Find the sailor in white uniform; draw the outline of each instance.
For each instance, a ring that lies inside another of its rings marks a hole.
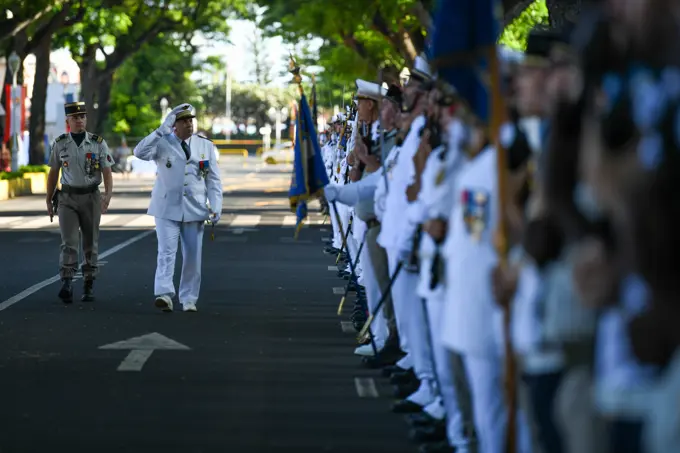
[[[178,240],[181,242],[183,262],[179,293],[179,301],[185,311],[194,312],[199,296],[201,277],[202,245],[205,222],[209,221],[214,225],[220,220],[222,209],[222,183],[216,159],[216,151],[212,142],[204,137],[193,134],[193,119],[192,106],[184,104],[171,111],[158,129],[141,141],[134,149],[134,155],[142,160],[155,162],[157,166],[157,177],[152,193],[148,214],[155,217],[158,245],[157,266],[154,285],[155,305],[167,312],[174,310],[172,299],[176,293],[173,281]]]
[[[399,392],[400,396],[409,391],[404,399],[394,405],[393,411],[403,413],[413,413],[421,410],[435,400],[434,383],[435,376],[431,350],[426,327],[425,310],[416,293],[418,274],[409,270],[410,257],[413,246],[412,240],[415,231],[410,231],[410,225],[403,218],[409,203],[406,194],[406,189],[413,181],[414,173],[413,158],[420,144],[420,134],[426,120],[423,114],[427,93],[422,88],[431,78],[428,66],[424,58],[418,57],[409,82],[405,88],[405,95],[408,99],[412,120],[409,131],[401,147],[395,152],[394,165],[389,168],[388,189],[382,180],[376,190],[376,212],[383,206],[382,222],[383,227],[377,241],[387,252],[390,275],[394,275],[401,261],[403,266],[392,287],[392,297],[402,349],[408,354],[396,364],[404,372],[412,368],[418,381],[417,387],[400,385]]]

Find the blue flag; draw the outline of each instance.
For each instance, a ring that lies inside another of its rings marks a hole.
[[[489,120],[491,112],[490,79],[488,50],[495,47],[501,31],[500,19],[501,7],[499,0],[438,0],[436,9],[433,15],[433,25],[429,43],[428,56],[433,67],[437,72],[439,77],[450,84],[466,102],[473,113],[486,124]]]
[[[294,166],[289,193],[290,207],[296,214],[296,220],[296,238],[308,213],[307,202],[321,195],[324,187],[330,183],[323,160],[315,126],[310,109],[304,94],[300,98],[296,127],[294,155]]]

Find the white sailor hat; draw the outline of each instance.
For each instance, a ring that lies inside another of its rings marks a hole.
[[[410,77],[413,78],[414,77],[422,81],[427,81],[432,80],[433,76],[428,62],[424,55],[416,56],[413,67],[410,71]]]
[[[346,119],[345,114],[340,112],[341,113],[336,114],[334,118],[335,118],[334,123],[340,123],[345,121]]]
[[[357,79],[355,83],[357,91],[355,96],[357,100],[364,99],[368,99],[380,102],[385,95],[388,90],[376,83],[369,82],[361,79]]]

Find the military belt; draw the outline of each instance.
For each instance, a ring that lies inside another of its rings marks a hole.
[[[100,185],[94,185],[82,187],[78,187],[66,185],[62,185],[61,191],[65,193],[72,194],[81,195],[93,193],[97,191]]]

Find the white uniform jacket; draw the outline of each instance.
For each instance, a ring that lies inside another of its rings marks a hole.
[[[223,198],[222,184],[213,144],[210,140],[198,135],[192,136],[186,141],[190,148],[190,159],[187,160],[179,138],[173,134],[162,136],[155,132],[142,140],[134,149],[134,155],[142,160],[155,162],[157,166],[157,176],[147,213],[155,217],[176,221],[189,222],[207,220],[211,211],[221,215]],[[207,204],[208,200],[210,204],[210,209]]]

